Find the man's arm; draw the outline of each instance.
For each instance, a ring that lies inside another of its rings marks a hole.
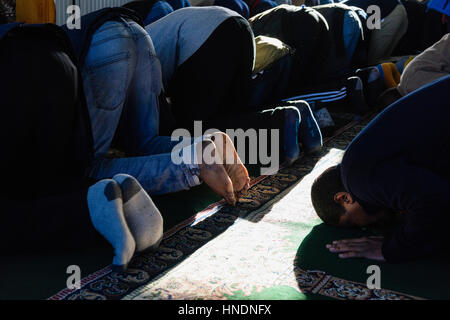
[[[368,192],[364,196],[364,200],[397,210],[405,211],[405,223],[399,227],[386,237],[366,237],[355,239],[337,240],[326,246],[330,252],[338,253],[340,258],[365,258],[373,260],[393,262],[401,262],[428,256],[442,251],[450,247],[450,185],[449,181],[428,170],[403,164],[402,165],[380,168],[373,176],[372,182]]]
[[[450,246],[450,179],[439,175],[428,169],[410,165],[403,162],[391,163],[388,167],[380,167],[373,175],[373,183],[370,187],[371,193],[370,197],[381,205],[386,206],[394,210],[405,211],[405,222],[383,240],[382,256],[389,262],[400,262],[429,256],[441,252]]]

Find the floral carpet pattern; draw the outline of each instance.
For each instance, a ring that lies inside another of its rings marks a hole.
[[[127,299],[149,300],[162,299],[212,299],[217,300],[240,299],[258,300],[265,299],[305,299],[305,294],[313,294],[323,297],[345,300],[364,300],[419,299],[413,296],[383,289],[370,289],[364,284],[337,278],[319,270],[303,270],[296,266],[297,250],[302,241],[314,226],[320,223],[313,210],[309,195],[312,182],[325,169],[339,162],[347,145],[367,124],[367,120],[354,125],[326,143],[321,153],[303,158],[290,167],[281,169],[277,174],[256,179],[245,198],[234,208],[220,203],[210,207],[166,233],[165,237],[157,251],[135,257],[125,273],[114,272],[108,267],[84,279],[80,290],[64,290],[49,299],[53,300],[98,299]]]

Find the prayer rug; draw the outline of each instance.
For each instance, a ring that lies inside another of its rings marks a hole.
[[[325,244],[332,240],[363,235],[364,231],[337,230],[323,225],[314,212],[310,199],[310,187],[315,178],[327,168],[339,162],[347,145],[368,123],[368,119],[355,124],[326,143],[321,153],[303,158],[288,168],[283,168],[275,175],[259,177],[253,181],[247,196],[234,208],[221,202],[213,205],[167,232],[157,252],[136,256],[125,273],[113,272],[108,266],[84,279],[80,290],[64,290],[53,296],[51,300],[97,299],[153,300],[158,299],[201,299],[228,300],[239,299],[258,300],[295,299],[300,300],[313,299],[370,300],[410,299],[450,297],[446,290],[436,289],[441,283],[426,280],[438,275],[444,275],[450,264],[443,266],[439,263],[411,264],[405,268],[362,259],[340,260],[326,250]],[[366,283],[368,276],[367,269],[368,265],[379,265],[381,272],[381,289],[369,289]],[[413,284],[419,278],[419,286]]]

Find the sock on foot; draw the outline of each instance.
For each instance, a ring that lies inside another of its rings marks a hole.
[[[377,66],[378,69],[383,79],[385,88],[391,88],[395,87],[399,84],[401,75],[397,68],[395,64],[388,62],[390,63],[384,63],[380,65]]]
[[[377,67],[368,67],[370,68],[358,69],[355,74],[362,80],[364,96],[368,105],[372,107],[376,105],[376,102],[378,98],[384,90],[384,80],[381,75]]]
[[[318,125],[321,130],[324,128],[330,127],[334,127],[335,125],[335,123],[331,115],[327,109],[326,108],[322,108],[314,112],[314,117],[316,120]]]
[[[87,196],[87,201],[91,219],[94,227],[114,248],[113,268],[123,271],[127,266],[135,252],[135,242],[126,222],[123,210],[122,195],[119,185],[113,180],[109,179],[105,179],[90,187]]]
[[[412,61],[414,57],[412,56],[407,56],[400,59],[400,60],[395,63],[396,67],[400,74],[402,74],[407,65]]]
[[[297,160],[300,154],[300,150],[298,142],[298,131],[301,117],[299,112],[296,108],[290,107],[286,107],[285,110],[284,138],[284,149],[286,157],[286,163],[290,164]]]
[[[356,119],[360,118],[362,115],[366,114],[369,110],[368,106],[367,106],[363,91],[363,85],[362,81],[359,77],[355,76],[347,79],[347,85],[348,91],[347,98],[349,102],[353,108],[353,112],[356,116]]]
[[[306,154],[309,154],[317,151],[321,149],[323,142],[321,131],[319,126],[309,105],[307,102],[300,102],[295,104],[300,113],[301,117],[301,122],[299,128],[299,140]]]
[[[139,252],[153,250],[157,248],[162,239],[163,233],[163,219],[160,212],[153,202],[150,197],[135,178],[129,175],[124,174],[120,174],[113,177],[113,180],[117,181],[122,191],[123,199],[123,208],[126,221],[133,236],[136,244],[136,251]]]

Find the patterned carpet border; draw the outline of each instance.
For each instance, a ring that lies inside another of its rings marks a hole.
[[[64,289],[48,300],[117,300],[125,297],[144,285],[161,277],[169,270],[184,260],[198,249],[250,214],[268,204],[279,195],[295,185],[300,179],[310,172],[322,154],[302,158],[289,168],[281,168],[277,174],[270,176],[261,176],[252,181],[252,185],[246,197],[240,200],[236,207],[227,206],[223,201],[211,205],[201,212],[181,223],[165,233],[163,241],[156,252],[139,255],[133,258],[127,272],[113,272],[109,266],[83,279],[79,290]],[[337,278],[320,271],[308,270],[302,270],[297,267],[294,271],[302,292],[311,293],[342,300],[373,300],[386,299],[391,300],[420,299],[412,296],[388,290],[371,290],[364,284]],[[349,142],[368,122],[368,118],[358,122],[353,122],[343,128],[332,137],[326,141],[326,145],[333,141],[333,147],[345,149]]]
[[[322,271],[314,270],[303,270],[297,267],[294,271],[302,292],[307,293],[311,293],[339,300],[425,300],[425,299],[390,290],[382,289],[369,289],[366,284],[356,282],[335,277]]]

